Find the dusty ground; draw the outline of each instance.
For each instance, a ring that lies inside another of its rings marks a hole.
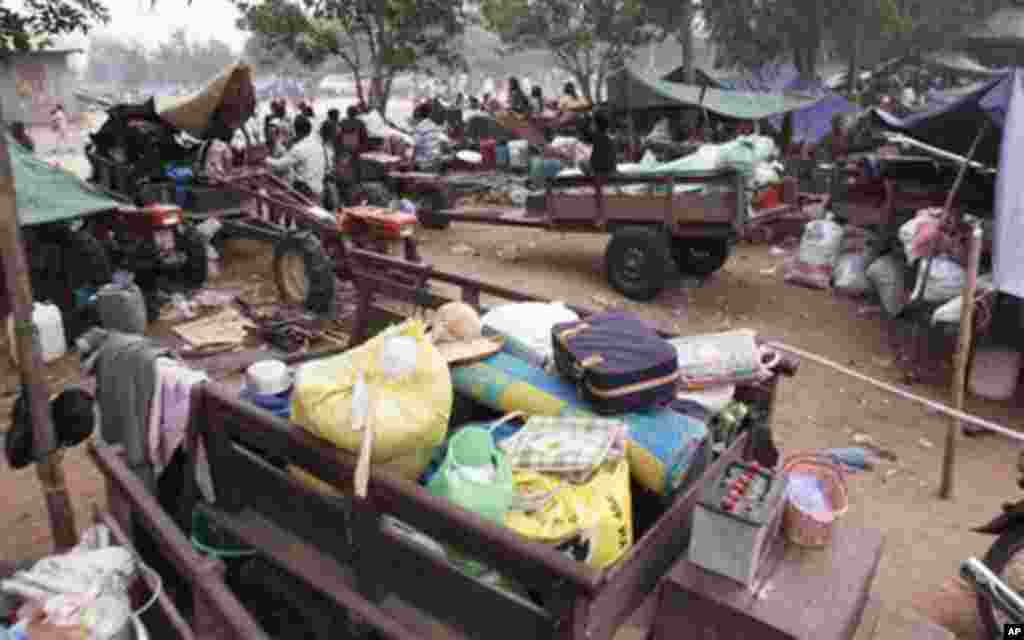
[[[957,460],[955,501],[941,501],[936,496],[947,419],[807,361],[796,378],[782,385],[775,425],[778,443],[787,452],[850,445],[854,431],[867,434],[897,455],[899,461],[851,478],[851,507],[843,523],[881,528],[887,535],[887,547],[874,592],[896,609],[936,600],[933,596],[966,556],[983,554],[991,540],[967,530],[993,517],[1003,501],[1017,496],[1015,468],[1019,446],[999,436],[962,440]],[[629,308],[669,329],[691,333],[750,326],[768,337],[817,353],[881,379],[902,384],[904,369],[898,358],[902,332],[876,315],[858,315],[862,303],[782,283],[782,257],[771,254],[767,246],[740,248],[723,271],[702,286],[682,286],[666,293],[655,304],[632,304],[610,290],[601,274],[605,237],[463,226],[443,232],[421,231],[421,246],[426,257],[439,267],[548,297],[591,307],[613,305]],[[5,496],[0,523],[6,534],[0,542],[0,560],[17,561],[47,553],[50,542],[44,505],[33,470],[11,471],[0,461],[0,495]],[[102,480],[82,450],[69,453],[64,466],[80,525],[86,522],[92,504],[102,500]],[[230,267],[221,281],[243,277],[250,282],[270,272],[267,254],[227,254]],[[1021,415],[1019,403],[996,405],[971,398],[968,409],[1005,425],[1016,426]],[[931,368],[935,382],[913,386],[912,391],[945,401],[949,396],[949,367],[936,365]],[[16,390],[15,370],[1,353],[0,415],[7,416]],[[69,361],[52,365],[48,371],[53,390],[74,381],[77,366]],[[452,246],[466,244],[479,252],[476,256],[455,255]],[[974,637],[970,618],[960,621],[961,637]]]

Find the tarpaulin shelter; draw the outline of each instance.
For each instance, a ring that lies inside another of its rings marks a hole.
[[[204,139],[214,125],[214,115],[217,114],[222,124],[232,131],[239,128],[254,114],[256,101],[251,71],[248,65],[239,63],[231,65],[224,70],[203,89],[195,94],[179,98],[154,97],[155,111],[161,120],[199,139]]]
[[[842,96],[828,90],[820,79],[808,77],[799,73],[793,65],[772,63],[765,65],[742,76],[731,78],[720,78],[713,81],[723,90],[760,93],[796,93],[820,98],[814,103],[793,112],[793,141],[819,142],[831,129],[831,123],[834,116],[859,112],[859,107]],[[771,124],[778,129],[782,123],[782,116],[777,116],[771,119]]]
[[[8,134],[7,143],[10,154],[16,190],[16,198],[19,221],[23,226],[33,226],[68,221],[121,206],[123,203],[111,198],[96,190],[72,173],[46,162],[24,148]]]
[[[980,144],[975,157],[980,162],[999,165],[995,188],[993,273],[996,286],[999,290],[1024,299],[1024,225],[1024,189],[1020,188],[1019,179],[1024,173],[1024,146],[1016,142],[1024,138],[1024,69],[1018,68],[994,79],[952,103],[901,119],[877,110],[873,113],[881,125],[960,154],[966,154],[986,119],[994,125],[992,134]]]
[[[810,96],[794,92],[763,93],[732,91],[670,82],[627,66],[608,78],[608,101],[614,109],[621,110],[668,108],[686,106],[700,107],[723,117],[746,120],[759,120],[806,108],[820,101],[821,97]]]

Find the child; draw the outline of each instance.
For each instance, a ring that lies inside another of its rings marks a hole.
[[[57,139],[57,145],[55,148],[55,153],[66,153],[68,150],[68,125],[66,113],[62,104],[58,104],[51,113],[51,128],[56,133]]]

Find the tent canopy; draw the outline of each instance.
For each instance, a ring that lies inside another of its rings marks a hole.
[[[1014,73],[1010,72],[982,84],[969,93],[901,119],[877,108],[872,111],[873,117],[882,127],[903,133],[933,145],[962,155],[967,153],[986,119],[1002,128],[1009,106]],[[975,156],[976,161],[993,166],[998,163],[1001,133],[993,130],[980,144]]]
[[[9,134],[7,142],[11,158],[16,190],[16,199],[21,225],[32,226],[71,220],[114,208],[123,204],[94,189],[73,174],[40,159],[16,142]]]
[[[627,66],[608,79],[608,100],[614,108],[626,110],[633,109],[667,108],[685,106],[701,106],[723,117],[748,120],[758,120],[799,110],[815,104],[821,98],[793,93],[759,93],[721,90],[671,82],[650,76]]]
[[[837,115],[842,115],[859,112],[859,107],[842,96],[829,91],[820,79],[803,77],[792,64],[769,63],[744,75],[732,78],[720,78],[715,81],[723,89],[767,94],[772,93],[796,93],[808,96],[819,97],[818,101],[793,112],[793,140],[817,143],[831,130],[833,118]],[[781,127],[781,116],[777,116],[770,121],[774,127]]]
[[[216,77],[202,90],[189,96],[178,98],[155,97],[155,109],[160,118],[167,123],[199,139],[205,139],[214,123],[214,115],[218,113],[223,124],[232,131],[241,127],[255,113],[255,92],[252,79],[251,67],[240,63],[229,66]]]

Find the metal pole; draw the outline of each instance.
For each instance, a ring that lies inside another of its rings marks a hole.
[[[49,515],[52,536],[58,549],[68,549],[77,543],[74,515],[66,489],[49,408],[49,401],[41,353],[38,348],[32,319],[33,297],[27,262],[21,240],[16,198],[16,188],[8,141],[7,127],[0,110],[0,252],[3,262],[6,290],[12,305],[16,333],[12,349],[17,349],[22,385],[26,391],[32,422],[33,447],[37,474],[43,489]]]

